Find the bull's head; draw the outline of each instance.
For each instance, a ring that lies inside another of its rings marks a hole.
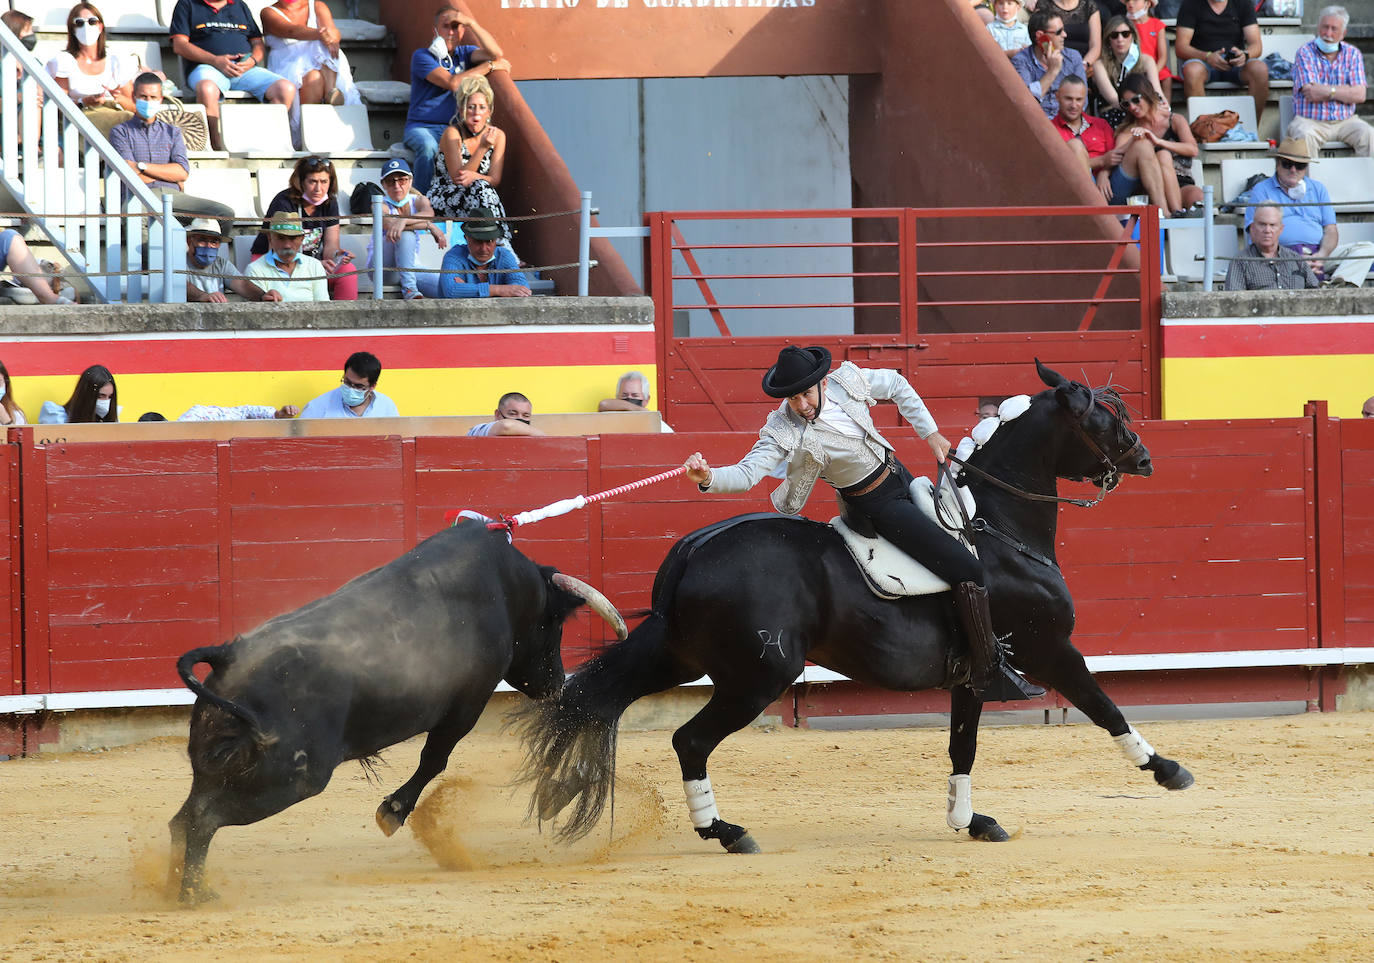
[[[586,604],[610,625],[619,640],[624,640],[629,634],[624,621],[610,601],[599,591],[582,581],[545,566],[538,566],[545,582],[545,605],[526,657],[513,663],[505,680],[520,692],[532,698],[541,699],[555,694],[561,689],[565,675],[561,655],[562,628],[566,618],[582,604]]]

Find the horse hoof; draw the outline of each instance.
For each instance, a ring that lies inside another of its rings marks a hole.
[[[376,812],[376,822],[385,836],[390,837],[403,825],[404,820],[399,811],[399,804],[388,798],[381,803]]]
[[[543,822],[551,821],[582,791],[568,782],[559,782],[540,794],[538,801],[538,812],[539,820]]]
[[[731,853],[744,854],[758,854],[762,853],[761,848],[750,834],[746,832],[743,836],[730,845],[726,847],[727,851]]]
[[[1009,840],[1010,836],[997,822],[994,818],[982,814],[974,813],[968,827],[968,832],[971,839],[988,842],[1004,842]]]
[[[179,903],[185,908],[190,908],[216,901],[220,898],[218,892],[204,885],[199,886],[183,886],[179,895]]]
[[[1194,784],[1194,777],[1188,770],[1172,760],[1156,754],[1144,765],[1139,768],[1151,770],[1157,784],[1171,791],[1183,790],[1188,788]]]

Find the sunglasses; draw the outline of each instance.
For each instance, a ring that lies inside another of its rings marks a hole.
[[[461,28],[463,24],[459,21],[453,20],[440,25],[444,28],[451,31],[455,31]]]
[[[1045,31],[1054,36],[1067,36],[1067,30],[1062,27],[1056,31]]]
[[[1308,168],[1309,164],[1305,162],[1296,162],[1285,159],[1279,159],[1278,163],[1283,168],[1291,170],[1304,170]]]
[[[74,28],[80,28],[89,25],[100,25],[101,21],[99,18],[93,17],[87,18],[76,18],[71,23]]]
[[[1109,39],[1126,38],[1131,38],[1133,34],[1129,31],[1119,31],[1108,34]]]

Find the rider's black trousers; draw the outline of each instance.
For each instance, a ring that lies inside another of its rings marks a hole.
[[[888,477],[872,491],[856,496],[840,494],[851,511],[866,517],[878,533],[952,586],[968,581],[984,585],[983,568],[979,560],[952,536],[931,520],[912,502],[909,492],[912,476],[901,463],[889,455],[887,467]],[[852,490],[860,490],[885,469],[880,469],[864,481],[854,486]]]

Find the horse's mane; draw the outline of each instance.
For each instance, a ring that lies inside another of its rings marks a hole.
[[[1089,387],[1094,402],[1103,405],[1108,408],[1124,423],[1130,424],[1131,420],[1130,413],[1125,403],[1114,386],[1110,384],[1099,387]]]

